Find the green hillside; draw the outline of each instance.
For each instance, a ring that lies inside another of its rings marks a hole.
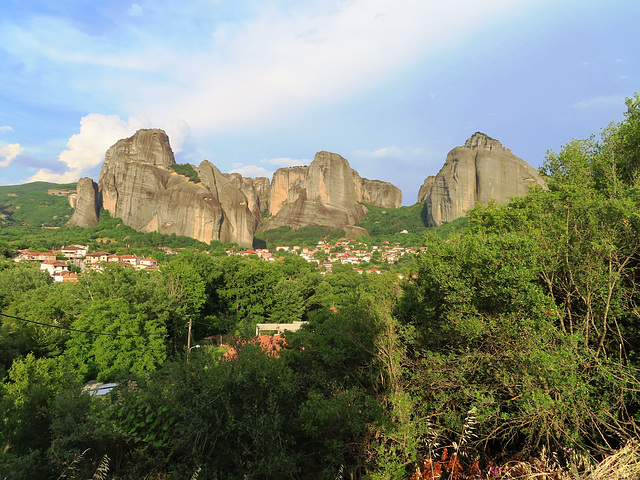
[[[43,182],[33,182],[28,184],[9,186],[0,186],[0,226],[15,226],[24,225],[38,227],[42,226],[59,227],[64,225],[73,213],[73,209],[70,204],[67,193],[75,193],[76,183],[64,184],[58,184]]]

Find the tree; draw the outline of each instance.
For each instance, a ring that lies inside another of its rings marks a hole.
[[[8,373],[8,377],[0,386],[0,410],[2,414],[0,424],[0,438],[4,446],[13,454],[18,455],[25,454],[33,450],[43,451],[47,448],[49,438],[48,429],[50,420],[48,406],[57,393],[66,385],[73,384],[77,385],[77,377],[65,367],[62,359],[44,358],[36,358],[33,354],[29,354],[24,358],[15,361]]]
[[[154,370],[166,360],[167,350],[165,343],[166,327],[160,319],[147,316],[144,312],[120,298],[92,302],[73,324],[74,329],[68,342],[65,355],[87,379],[96,378],[100,381],[111,381],[143,374]]]
[[[53,279],[45,272],[41,270],[38,263],[30,264],[20,263],[0,271],[0,309],[8,305],[18,296],[23,293],[33,289],[39,286],[51,284]]]

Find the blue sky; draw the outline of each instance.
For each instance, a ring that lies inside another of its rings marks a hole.
[[[178,163],[198,163],[207,158],[224,172],[237,171],[246,176],[270,176],[278,167],[309,163],[318,150],[341,153],[363,177],[390,181],[403,190],[404,205],[412,205],[425,178],[438,172],[449,150],[465,141],[475,130],[489,134],[535,167],[541,164],[548,150],[557,150],[574,138],[586,138],[624,116],[624,99],[640,89],[640,1],[484,0],[211,0],[140,0],[135,1],[2,0],[0,24],[0,185],[40,180],[68,183],[86,175],[97,179],[106,148],[140,128],[163,128],[168,132]]]

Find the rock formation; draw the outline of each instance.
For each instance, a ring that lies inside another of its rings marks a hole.
[[[492,199],[499,203],[506,203],[511,197],[525,195],[530,186],[544,183],[537,170],[516,156],[499,142],[477,131],[466,141],[464,146],[455,148],[448,153],[444,166],[437,175],[428,177],[419,191],[418,202],[426,202],[428,226],[437,226],[460,217],[477,203],[486,204]]]
[[[321,151],[316,154],[314,160],[309,166],[282,168],[276,171],[273,178],[269,203],[269,212],[273,217],[263,226],[265,230],[287,225],[295,229],[306,226],[322,226],[332,228],[341,228],[355,224],[365,216],[367,210],[361,203],[398,209],[402,201],[400,189],[388,183],[363,179],[351,168],[347,160],[335,153]]]
[[[186,177],[173,172],[171,167],[175,162],[168,138],[164,131],[155,129],[137,131],[132,137],[119,141],[107,151],[98,184],[102,200],[102,207],[131,227],[139,231],[183,235],[208,243],[214,240],[237,243],[243,246],[251,246],[256,220],[248,208],[246,196],[206,160],[201,164],[200,171],[204,179],[202,184],[195,184]]]
[[[167,135],[157,128],[137,131],[132,137],[120,140],[107,150],[97,186],[90,178],[79,180],[77,192],[77,209],[68,224],[89,227],[97,224],[99,208],[103,208],[137,231],[184,235],[208,243],[214,240],[237,243],[246,247],[251,246],[257,225],[265,211],[271,216],[262,229],[268,229],[286,225],[296,228],[314,225],[335,228],[351,227],[365,216],[367,210],[363,203],[389,208],[399,208],[402,198],[400,189],[388,183],[362,178],[341,155],[327,152],[317,152],[312,165],[279,169],[270,183],[268,178],[244,178],[238,174],[225,174],[205,159],[196,170],[201,181],[197,184],[172,169],[175,161]],[[361,230],[354,227],[348,230],[355,235]]]
[[[268,206],[268,200],[270,196],[271,183],[268,178],[264,177],[249,178],[243,177],[237,173],[224,174],[230,182],[240,189],[245,196],[247,200],[249,208],[258,222],[261,217],[263,212]]]
[[[360,177],[357,171],[353,170],[357,197],[359,202],[375,206],[386,208],[399,208],[402,203],[402,193],[400,189],[390,183],[377,180],[371,180]]]
[[[283,205],[295,203],[306,188],[306,172],[309,167],[303,166],[296,166],[277,169],[272,178],[270,195],[269,200],[269,213],[272,217],[279,212]]]
[[[249,207],[249,203],[244,193],[227,176],[222,174],[217,167],[205,160],[198,167],[199,176],[203,184],[211,193],[213,198],[221,207],[226,217],[222,223],[219,238],[229,239],[243,246],[251,246],[253,242],[253,236],[259,217],[256,218]]]
[[[75,201],[75,209],[74,213],[66,225],[69,227],[76,226],[87,228],[98,225],[99,221],[99,197],[98,186],[91,178],[85,177],[78,180]]]

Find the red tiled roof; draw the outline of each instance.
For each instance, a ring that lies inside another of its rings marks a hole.
[[[264,352],[271,356],[279,357],[278,351],[281,350],[284,344],[284,338],[279,335],[261,335],[246,342],[238,343],[236,347],[232,347],[224,354],[223,358],[226,360],[232,360],[237,358],[239,349],[246,345],[257,345],[261,347]]]

